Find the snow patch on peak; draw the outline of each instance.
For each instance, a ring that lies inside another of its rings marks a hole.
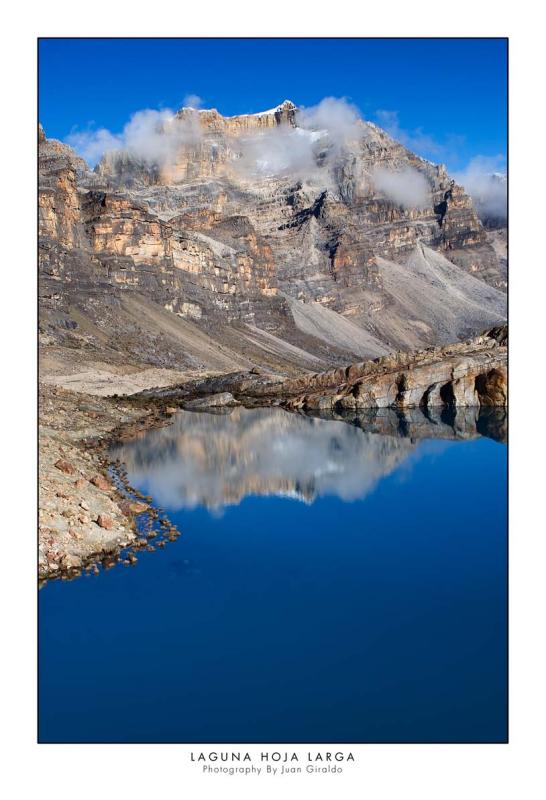
[[[269,115],[284,111],[285,110],[295,110],[297,107],[292,101],[288,100],[284,100],[282,103],[271,109],[254,113],[253,114],[239,115],[242,116],[248,116],[257,117]]]

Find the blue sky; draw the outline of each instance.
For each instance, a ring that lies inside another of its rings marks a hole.
[[[275,39],[263,40],[165,39],[41,39],[39,45],[39,116],[48,136],[63,140],[74,130],[102,127],[118,133],[134,112],[146,108],[179,108],[188,94],[201,96],[204,107],[214,107],[226,115],[269,109],[288,97],[299,105],[312,106],[326,96],[345,97],[359,108],[363,118],[380,123],[420,155],[446,164],[450,170],[461,170],[476,156],[493,158],[506,156],[506,77],[507,45],[504,39]]]

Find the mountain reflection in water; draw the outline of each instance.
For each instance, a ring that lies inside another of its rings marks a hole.
[[[237,408],[224,413],[178,412],[170,426],[149,432],[143,438],[112,448],[112,455],[127,464],[130,484],[146,488],[156,502],[172,511],[200,506],[215,509],[238,504],[248,495],[290,497],[309,503],[320,496],[334,496],[346,501],[361,499],[374,489],[380,479],[389,474],[421,449],[425,439],[472,439],[483,435],[502,441],[506,439],[506,413],[498,409],[476,409],[397,412],[391,409],[332,417],[309,417],[275,408],[255,409]]]

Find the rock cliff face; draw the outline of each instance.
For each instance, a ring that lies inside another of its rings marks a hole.
[[[269,112],[225,118],[216,111],[181,110],[176,117],[184,133],[168,161],[144,161],[127,152],[109,153],[93,171],[66,146],[39,134],[39,178],[41,331],[47,342],[127,355],[144,363],[164,366],[218,368],[218,352],[225,348],[225,360],[237,368],[258,364],[286,373],[302,368],[312,370],[403,350],[456,341],[505,320],[504,271],[469,198],[442,168],[420,159],[372,124],[359,122],[341,146],[335,146],[327,130],[304,128],[298,109],[287,101]],[[388,187],[401,178],[422,188],[420,202],[403,200]],[[307,161],[297,167],[289,160],[302,144]]]
[[[349,367],[345,370],[337,370],[297,381],[286,381],[289,387],[285,394],[293,394],[284,405],[291,408],[302,408],[306,410],[347,410],[392,408],[397,409],[417,408],[432,409],[438,408],[503,407],[507,406],[507,355],[506,328],[494,329],[471,341],[409,354],[400,353]]]

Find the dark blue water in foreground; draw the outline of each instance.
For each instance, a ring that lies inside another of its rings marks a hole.
[[[264,440],[207,467],[194,442],[189,454],[215,508],[202,507],[198,489],[185,481],[188,426],[179,442],[178,468],[166,432],[157,433],[150,462],[138,453],[129,476],[143,488],[172,482],[161,503],[180,509],[169,514],[184,535],[157,552],[139,554],[138,564],[67,582],[50,582],[40,593],[40,741],[45,742],[403,742],[502,741],[506,740],[506,555],[506,446],[490,439],[414,442],[377,436],[362,439],[363,432],[339,422],[310,421],[338,428],[309,428],[304,435],[329,437],[330,462],[308,442],[303,451],[300,483],[287,471],[269,463],[263,468]],[[209,472],[235,470],[228,491],[242,494],[220,510],[218,495],[226,492],[225,480]],[[283,436],[274,432],[270,440],[284,453]],[[373,450],[365,476],[357,468]],[[340,463],[350,468],[347,475],[335,471]],[[324,472],[338,477],[324,483]],[[289,453],[288,461],[293,467],[297,455]]]

